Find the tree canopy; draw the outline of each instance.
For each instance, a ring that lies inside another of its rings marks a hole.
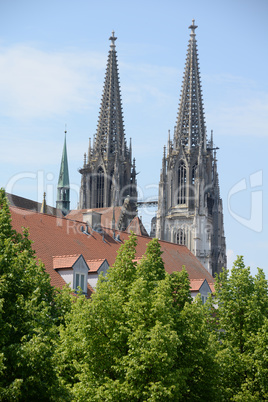
[[[213,383],[214,369],[213,352],[208,341],[209,333],[201,301],[191,302],[188,274],[184,269],[169,276],[165,271],[159,243],[155,238],[148,245],[146,253],[139,263],[135,260],[136,239],[133,234],[120,250],[114,266],[110,268],[106,277],[99,280],[96,291],[89,303],[84,299],[77,301],[66,318],[66,326],[62,327],[61,336],[61,345],[58,350],[62,376],[69,385],[76,400],[105,401],[115,401],[204,400],[209,396],[213,399],[215,395]]]
[[[82,294],[72,293],[70,289],[55,290],[50,284],[50,279],[42,263],[37,261],[26,228],[21,235],[12,229],[9,207],[3,190],[0,190],[0,401],[7,401],[120,401],[244,401],[268,401],[268,286],[264,273],[260,269],[254,278],[250,273],[250,268],[245,266],[242,256],[238,257],[231,271],[224,270],[216,279],[214,295],[203,305],[200,298],[191,299],[189,278],[185,269],[168,275],[165,271],[160,245],[156,239],[151,240],[142,259],[136,259],[135,254],[137,239],[133,234],[121,247],[114,265],[109,268],[107,275],[99,278],[96,290],[89,300]]]
[[[268,286],[263,272],[260,268],[254,278],[250,273],[250,268],[245,266],[242,256],[238,256],[229,275],[225,269],[216,280],[215,293],[216,309],[208,303],[209,313],[211,319],[211,325],[214,330],[214,341],[218,348],[215,358],[219,363],[220,377],[219,387],[224,400],[245,401],[253,401],[268,400],[268,382],[267,378],[268,368],[268,343],[267,330],[268,308]]]
[[[63,393],[55,369],[54,360],[56,328],[60,321],[60,317],[56,303],[56,294],[50,283],[49,275],[45,271],[42,263],[37,264],[26,229],[22,235],[15,232],[12,228],[9,208],[4,191],[0,189],[0,374],[0,400],[40,400],[60,400]]]

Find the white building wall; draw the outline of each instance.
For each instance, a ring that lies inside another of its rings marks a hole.
[[[96,289],[96,287],[99,275],[98,276],[98,272],[90,273],[88,275],[88,284],[94,289]]]
[[[71,289],[73,289],[73,277],[74,279],[73,273],[73,269],[69,268],[71,269],[60,269],[57,271],[66,283],[67,284],[69,284]]]
[[[97,272],[93,272],[91,273],[89,269],[88,278],[88,282],[90,286],[94,289],[96,288],[97,282],[100,274],[103,273],[104,277],[106,275],[109,267],[108,262],[105,260],[100,267]]]

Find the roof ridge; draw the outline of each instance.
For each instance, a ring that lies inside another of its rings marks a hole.
[[[26,208],[15,206],[9,205],[9,208],[16,209],[20,210],[27,211],[27,215],[37,214],[41,216],[47,216],[53,218],[60,219],[64,219],[65,217],[63,215],[59,216],[54,215],[47,213],[43,213],[35,210],[31,210]],[[32,201],[41,205],[43,203],[36,202],[38,201]],[[52,207],[48,205],[47,208],[52,208],[57,209],[54,207]],[[68,219],[67,217],[66,219]]]
[[[62,258],[71,257],[80,256],[81,254],[82,253],[79,253],[75,254],[71,254],[67,255],[69,254],[61,255],[52,256],[52,258]]]

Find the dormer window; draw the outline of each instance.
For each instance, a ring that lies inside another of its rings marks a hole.
[[[75,273],[75,290],[78,291],[79,291],[79,286],[82,289],[83,293],[86,293],[86,275],[82,273]]]
[[[65,282],[69,284],[72,289],[77,292],[81,288],[83,293],[87,295],[88,272],[89,268],[84,258],[80,253],[75,255],[53,256],[53,268],[58,272]]]

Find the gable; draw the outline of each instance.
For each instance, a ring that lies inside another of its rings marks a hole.
[[[209,295],[207,294],[212,293],[211,289],[207,281],[205,279],[203,283],[201,286],[199,291],[201,295]]]

